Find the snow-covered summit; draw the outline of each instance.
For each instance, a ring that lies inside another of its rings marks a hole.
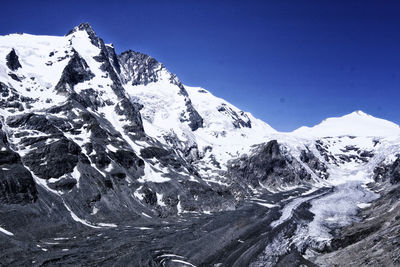
[[[384,137],[400,135],[400,126],[392,122],[372,116],[360,110],[359,110],[340,117],[335,117],[326,119],[319,124],[313,127],[308,127],[304,126],[297,129],[291,133],[291,134],[303,137],[320,137],[343,136],[367,136]]]

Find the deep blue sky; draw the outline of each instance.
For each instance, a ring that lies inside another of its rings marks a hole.
[[[1,1],[0,34],[23,32],[35,34],[62,35],[81,22],[89,22],[106,43],[113,42],[118,53],[130,48],[153,56],[162,62],[186,84],[205,88],[265,121],[278,130],[289,131],[303,125],[314,125],[326,117],[339,116],[360,109],[372,115],[400,123],[400,1],[390,1],[247,1],[166,1],[71,1]]]

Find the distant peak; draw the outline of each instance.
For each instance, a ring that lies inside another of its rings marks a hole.
[[[88,22],[84,22],[75,27],[66,34],[67,36],[74,33],[74,32],[81,31],[85,31],[90,35],[96,35],[95,32],[91,26]]]
[[[165,66],[159,62],[154,58],[153,57],[143,53],[134,51],[129,49],[129,50],[122,52],[119,56],[119,58],[125,61],[129,59],[134,60],[132,61],[140,62],[144,63],[144,62],[150,66],[155,66],[159,64],[161,64],[164,68]]]
[[[365,116],[370,116],[370,115],[366,113],[361,110],[357,110],[349,114],[350,115]]]

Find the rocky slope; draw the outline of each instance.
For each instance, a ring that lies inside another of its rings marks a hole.
[[[312,128],[301,128],[291,133],[279,133],[266,124],[202,88],[186,86],[162,64],[150,56],[130,50],[117,55],[112,45],[105,44],[88,23],[82,23],[61,37],[14,34],[0,37],[0,212],[0,261],[7,265],[27,265],[84,264],[155,266],[200,265],[244,266],[316,264],[329,265],[347,259],[339,253],[361,254],[360,246],[369,246],[376,236],[384,234],[386,239],[378,240],[375,255],[383,261],[367,261],[368,255],[354,264],[396,264],[395,254],[384,254],[387,250],[396,251],[395,244],[387,245],[397,234],[397,191],[400,143],[400,127],[393,123],[359,112],[327,120]],[[367,203],[379,197],[372,190],[378,190],[381,198],[368,207]],[[374,219],[374,213],[383,215]]]

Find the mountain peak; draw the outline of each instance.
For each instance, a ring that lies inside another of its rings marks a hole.
[[[81,23],[77,26],[76,26],[67,33],[66,36],[67,36],[74,33],[78,31],[85,31],[90,35],[96,35],[95,32],[91,26],[88,22],[84,22],[82,23]]]
[[[358,110],[340,117],[334,117],[323,120],[321,123],[312,127],[301,127],[292,132],[293,134],[301,136],[317,137],[340,136],[389,136],[400,135],[400,126],[394,123],[383,119],[372,116],[360,110]]]
[[[357,110],[353,112],[347,115],[347,116],[351,115],[356,116],[372,116],[366,113],[361,110]]]

